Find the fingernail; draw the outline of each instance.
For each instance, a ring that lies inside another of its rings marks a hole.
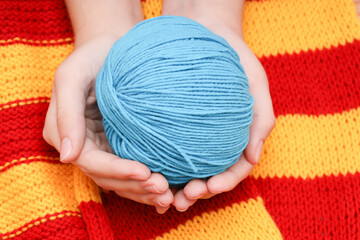
[[[154,186],[156,185],[148,185],[150,186],[146,186],[144,189],[145,191],[155,193],[160,193],[160,191]]]
[[[167,205],[164,204],[159,201],[159,199],[156,199],[156,204],[162,207],[166,207]]]
[[[149,179],[147,178],[149,177],[138,175],[131,175],[130,174],[129,179],[133,180],[137,180],[141,181]]]
[[[259,161],[260,156],[262,151],[263,143],[262,139],[258,144],[257,146],[256,155],[256,163],[260,162]]]
[[[198,195],[194,196],[187,196],[188,199],[192,200],[196,200],[200,198],[201,196],[202,195]]]
[[[187,211],[187,207],[186,209],[178,209],[177,207],[177,211],[182,212],[183,212]]]
[[[164,214],[168,209],[169,208],[165,209],[160,209],[162,210],[156,209],[159,214]]]
[[[60,156],[60,160],[61,162],[65,161],[68,156],[70,153],[72,149],[72,145],[70,139],[66,138],[65,137],[62,141],[61,145]]]

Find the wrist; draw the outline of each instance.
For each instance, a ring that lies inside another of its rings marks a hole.
[[[66,5],[72,24],[75,41],[75,47],[82,45],[94,38],[104,35],[117,39],[121,37],[137,23],[143,20],[143,16],[141,8],[140,1],[128,0],[105,0],[101,1],[95,0],[87,0],[85,5],[84,1],[73,0],[66,0]]]
[[[120,24],[122,25],[117,27],[119,28],[117,31],[111,30],[104,28],[92,28],[89,26],[85,27],[87,28],[80,29],[76,32],[74,32],[74,47],[75,49],[80,47],[81,46],[86,44],[91,41],[98,39],[102,39],[113,43],[123,36],[126,32],[130,30],[136,23],[135,22],[132,24]]]
[[[163,8],[162,15],[168,15],[183,16],[194,20],[198,22],[206,27],[211,30],[215,29],[224,28],[230,29],[238,34],[242,39],[242,17],[244,5],[245,0],[183,0],[179,1],[173,0],[164,0],[163,4]]]

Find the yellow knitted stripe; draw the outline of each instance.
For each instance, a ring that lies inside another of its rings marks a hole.
[[[30,223],[31,224],[27,224],[19,229],[14,233],[3,236],[2,239],[9,239],[17,236],[21,234],[31,228],[35,226],[37,226],[50,220],[51,221],[65,217],[70,216],[82,217],[83,216],[79,213],[68,212],[66,213],[61,213],[61,214],[45,218],[42,218]]]
[[[312,178],[326,176],[351,173],[360,172],[360,124],[357,119],[360,119],[360,106],[359,108],[332,115],[309,116],[296,114],[277,117],[275,128],[265,142],[263,152],[260,159],[260,163],[254,169],[251,174],[254,178],[265,177],[293,177]]]
[[[73,49],[73,45],[69,43],[64,45],[54,46],[32,46],[19,44],[3,46],[0,47],[0,105],[17,100],[27,99],[41,97],[50,97],[54,75],[59,64],[70,54]]]
[[[75,197],[79,205],[80,205],[81,202],[85,202],[94,201],[100,203],[101,203],[100,191],[99,190],[98,186],[88,177],[82,172],[79,168],[75,167],[73,172],[74,190]]]
[[[8,169],[0,174],[0,233],[5,234],[21,227],[35,219],[41,218],[48,214],[52,214],[61,212],[65,210],[75,212],[80,212],[78,208],[78,204],[75,198],[74,193],[73,173],[74,165],[57,164],[41,162],[34,162],[27,164],[21,164]]]
[[[260,197],[238,204],[237,203],[229,207],[208,213],[204,213],[200,216],[197,216],[183,224],[165,234],[161,237],[156,238],[157,240],[196,239],[203,240],[216,239],[247,239],[251,240],[256,239],[270,239],[274,240],[282,238],[281,234],[264,206],[263,201]]]
[[[142,4],[144,18],[146,19],[159,16],[161,15],[162,3],[164,1],[160,0],[147,0],[145,1],[141,1],[141,6]]]
[[[355,11],[353,0],[271,0],[263,0],[246,2],[245,6],[243,26],[245,40],[258,57],[288,53],[290,54],[304,51],[327,48],[353,42],[354,39],[360,39],[360,24]]]

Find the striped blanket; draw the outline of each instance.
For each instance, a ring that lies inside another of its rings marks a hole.
[[[218,195],[208,200],[201,200],[183,214],[172,209],[163,215],[158,215],[154,208],[123,199],[112,193],[102,193],[95,184],[73,165],[59,163],[59,154],[42,140],[42,130],[51,93],[52,84],[56,67],[73,51],[73,34],[64,3],[60,0],[48,0],[42,1],[0,0],[0,239],[360,239],[360,26],[352,0],[248,0],[245,5],[243,26],[245,40],[260,60],[267,72],[276,118],[276,126],[264,145],[260,161],[248,178],[230,192]],[[145,19],[161,14],[161,0],[147,0],[142,2]]]

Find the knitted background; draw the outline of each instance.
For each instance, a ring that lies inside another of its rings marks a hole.
[[[73,35],[63,0],[34,1],[2,0],[0,4],[0,239],[7,239],[348,239],[360,239],[360,26],[352,0],[252,0],[246,2],[243,26],[245,40],[261,61],[267,73],[276,117],[276,126],[265,143],[260,162],[248,178],[232,191],[207,200],[199,201],[185,213],[180,213],[172,209],[164,215],[158,215],[153,208],[120,198],[111,193],[100,193],[97,187],[76,167],[59,163],[59,154],[42,140],[42,130],[51,92],[52,83],[56,67],[73,51]],[[161,13],[161,0],[148,0],[142,2],[145,18],[157,16]]]

